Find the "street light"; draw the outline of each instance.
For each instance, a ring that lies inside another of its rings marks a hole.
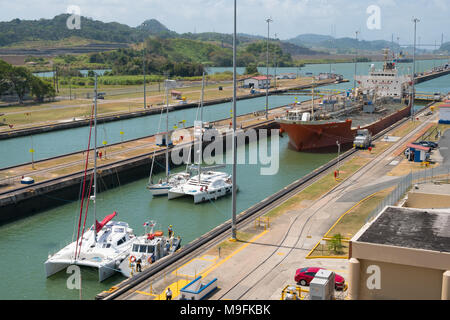
[[[267,18],[266,21],[268,26],[267,43],[266,62],[266,78],[266,119],[268,119],[268,93],[270,84],[269,79],[269,36],[270,26],[270,22],[274,22],[273,21],[271,18]]]
[[[232,135],[233,141],[232,154],[233,154],[232,177],[232,221],[231,236],[231,240],[237,240],[236,213],[236,182],[237,174],[236,172],[237,158],[236,119],[236,90],[237,92],[236,83],[237,79],[236,66],[236,58],[237,54],[236,49],[237,27],[236,29],[237,13],[237,8],[236,0],[234,0],[234,22],[233,45],[233,137]]]
[[[415,90],[415,68],[416,62],[415,58],[416,50],[416,35],[417,23],[421,21],[417,18],[413,18],[412,21],[414,24],[414,40],[413,59],[413,64],[412,81],[412,85],[411,104],[411,113],[412,121],[414,121],[414,110]]]
[[[357,66],[357,61],[358,51],[357,47],[358,41],[358,37],[359,31],[354,32],[356,33],[356,40],[355,57],[355,64],[354,79],[354,83],[353,88],[356,88],[356,82]]]

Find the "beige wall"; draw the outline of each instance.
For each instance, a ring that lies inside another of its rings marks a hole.
[[[434,299],[441,299],[443,278],[443,274],[445,270],[441,270],[382,262],[362,259],[358,259],[360,263],[360,271],[358,291],[358,300],[374,300],[383,299],[392,300],[419,299],[423,300]],[[379,266],[381,275],[381,289],[367,289],[367,279],[371,274],[367,274],[367,268],[371,265],[375,265]]]
[[[421,209],[430,208],[450,208],[450,196],[446,195],[420,193],[414,192],[408,194],[408,198],[404,206],[405,207],[417,208]]]

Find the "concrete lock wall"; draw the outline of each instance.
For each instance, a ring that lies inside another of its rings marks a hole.
[[[407,207],[426,209],[427,208],[450,208],[450,196],[446,195],[434,194],[421,193],[413,192],[414,193],[409,193],[408,198],[404,206]]]
[[[382,262],[370,260],[358,259],[360,264],[359,277],[359,284],[357,287],[359,300],[379,300],[383,299],[390,300],[404,299],[417,300],[440,300],[442,296],[443,275],[445,270],[441,270]],[[380,285],[379,289],[368,289],[368,277],[372,277],[369,281],[372,285],[375,274],[367,271],[370,266],[379,266]]]

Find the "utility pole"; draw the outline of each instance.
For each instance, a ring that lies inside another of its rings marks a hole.
[[[414,28],[414,40],[413,59],[413,64],[412,81],[412,85],[411,104],[411,113],[412,121],[414,121],[414,109],[415,91],[415,68],[416,62],[415,58],[416,50],[416,39],[417,23],[421,21],[417,18],[413,18]]]
[[[357,62],[358,50],[357,45],[358,47],[358,37],[359,31],[357,31],[355,32],[356,36],[356,45],[355,52],[356,50],[355,55],[355,62],[354,79],[354,84],[353,86],[355,90],[356,87],[356,82],[357,66]]]
[[[146,72],[145,55],[145,41],[144,39],[143,46],[143,73],[144,91],[144,109],[146,109]]]
[[[270,32],[269,34],[270,26],[270,22],[274,22],[273,21],[271,18],[267,18],[266,20],[268,28],[267,41],[266,61],[266,78],[267,76],[266,83],[266,120],[268,120],[268,93],[270,85],[269,76],[269,38]]]
[[[276,62],[277,64],[276,57],[276,45],[274,48],[274,86],[276,91],[277,87],[276,80],[277,72],[277,66]],[[274,36],[276,42],[277,39],[277,34],[275,32]]]
[[[232,177],[232,216],[231,239],[233,241],[237,240],[236,219],[236,194],[237,196],[236,187],[237,187],[236,182],[237,174],[236,170],[237,160],[237,152],[236,121],[236,83],[237,79],[236,68],[236,47],[237,29],[236,25],[237,17],[237,8],[236,0],[234,0],[234,21],[233,44],[233,136],[232,134],[233,141],[232,154],[233,154]]]

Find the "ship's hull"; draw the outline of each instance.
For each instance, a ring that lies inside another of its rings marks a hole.
[[[352,121],[350,120],[339,122],[314,122],[292,121],[279,121],[280,127],[283,131],[287,133],[289,137],[290,144],[296,151],[311,152],[319,152],[337,148],[337,141],[343,147],[351,145],[358,129],[367,129],[374,135],[402,119],[410,115],[411,108],[408,106],[374,122],[360,128],[352,128]]]

